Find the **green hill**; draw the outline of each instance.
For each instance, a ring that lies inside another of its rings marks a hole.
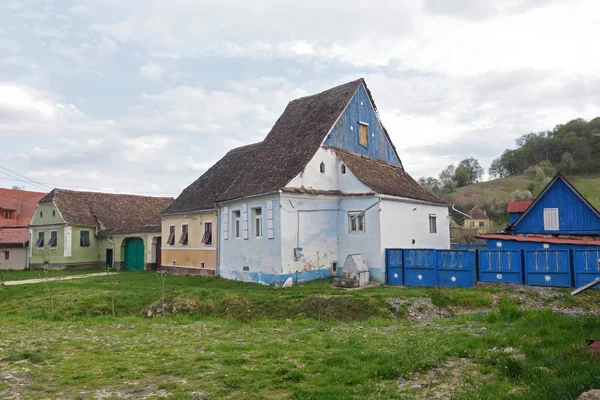
[[[536,197],[543,188],[535,185],[535,181],[532,177],[524,175],[516,175],[505,178],[482,182],[462,187],[457,189],[453,192],[445,196],[449,201],[457,205],[471,205],[476,204],[480,205],[509,202],[511,193],[515,190],[526,190],[530,185],[534,185],[533,193]],[[600,174],[592,174],[590,175],[575,175],[567,177],[580,192],[598,209],[600,209]]]

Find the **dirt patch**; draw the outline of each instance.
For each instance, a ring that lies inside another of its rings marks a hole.
[[[405,316],[408,320],[417,322],[425,325],[436,319],[450,317],[451,313],[446,309],[441,307],[435,306],[432,302],[431,298],[422,297],[404,299],[398,298],[392,298],[388,300],[388,304],[395,309],[398,315]]]
[[[170,297],[165,299],[165,301],[159,300],[153,303],[143,311],[143,317],[149,318],[173,315],[178,314],[187,314],[195,312],[198,308],[198,302],[194,299],[183,297]]]
[[[578,398],[578,400],[600,400],[600,390],[596,389],[582,393]]]
[[[447,399],[451,399],[456,392],[470,381],[480,381],[482,376],[477,367],[477,365],[464,358],[458,359],[451,359],[439,366],[423,373],[418,372],[411,375],[407,379],[399,378],[397,382],[401,393],[405,393],[412,392],[417,398],[438,400]]]

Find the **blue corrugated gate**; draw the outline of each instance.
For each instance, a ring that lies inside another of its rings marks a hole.
[[[386,249],[387,283],[392,285],[421,286],[433,287],[439,285],[445,287],[467,287],[476,285],[476,259],[474,251],[464,250],[407,249]]]
[[[570,256],[569,250],[550,250],[536,251],[529,250],[525,252],[525,270],[526,284],[539,286],[572,287],[572,280]]]
[[[435,267],[436,255],[436,251],[432,249],[404,249],[404,284],[407,286],[435,286],[437,279],[437,272]]]
[[[483,282],[502,283],[514,283],[519,284],[523,283],[523,273],[521,251],[489,250],[479,250],[479,280]]]
[[[387,279],[387,283],[391,285],[403,285],[403,249],[386,249],[386,259]]]
[[[575,283],[575,287],[580,287],[600,277],[600,250],[573,250],[573,264]],[[600,289],[597,285],[596,289]]]

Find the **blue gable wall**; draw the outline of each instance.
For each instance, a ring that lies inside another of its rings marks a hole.
[[[517,213],[509,213],[509,223],[512,224],[518,220],[523,213],[521,212]]]
[[[513,227],[513,232],[518,234],[523,233],[572,234],[600,234],[600,219],[580,197],[566,184],[561,179],[557,179],[548,189],[517,225]],[[544,208],[559,208],[559,231],[544,231]]]
[[[342,115],[329,134],[324,143],[326,145],[341,148],[349,151],[355,153],[383,161],[395,166],[400,166],[400,163],[378,120],[370,101],[364,85],[361,85],[357,91]],[[367,123],[369,136],[368,141],[368,146],[366,147],[359,144],[359,121]]]

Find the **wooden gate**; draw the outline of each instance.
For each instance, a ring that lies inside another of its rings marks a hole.
[[[144,244],[142,238],[129,238],[126,243],[125,250],[125,270],[144,270]]]
[[[492,250],[479,250],[479,280],[483,282],[500,283],[510,283],[523,284],[523,267],[521,253],[520,251]]]

